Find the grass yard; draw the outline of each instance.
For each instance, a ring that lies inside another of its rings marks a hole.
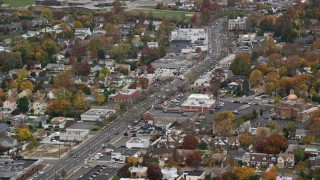
[[[141,13],[139,12],[144,12],[145,14],[149,14],[149,12],[152,12],[155,18],[160,18],[177,19],[187,17],[187,18],[191,16],[196,13],[190,12],[179,11],[161,10],[147,10],[135,9],[128,12],[130,12],[135,13],[133,14],[138,15]]]
[[[3,4],[8,4],[13,7],[22,7],[30,5],[35,4],[35,0],[3,0]]]

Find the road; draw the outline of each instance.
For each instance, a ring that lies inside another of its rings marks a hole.
[[[66,174],[70,174],[76,167],[84,164],[86,159],[91,155],[96,154],[102,146],[109,139],[111,143],[117,141],[123,134],[129,124],[135,120],[139,120],[142,113],[143,113],[153,105],[157,98],[161,94],[166,94],[171,91],[176,91],[179,86],[184,85],[189,85],[190,83],[188,79],[184,80],[175,79],[167,85],[161,89],[159,93],[153,95],[130,110],[127,114],[122,117],[117,121],[102,130],[89,140],[85,142],[77,149],[72,152],[78,156],[75,158],[68,156],[62,158],[56,161],[51,163],[44,173],[40,175],[37,179],[44,179],[48,180],[57,179],[63,170]],[[222,57],[218,50],[217,52],[212,55],[204,60],[184,74],[185,78],[186,77],[191,74],[196,78],[198,77],[206,71],[212,68],[221,57]],[[218,18],[217,23],[210,27],[218,34],[223,34],[223,30],[227,27],[222,27],[225,23],[226,19],[222,20]],[[224,39],[223,36],[210,37],[210,39],[213,40],[212,38],[217,38],[217,41],[212,41],[212,45],[219,50],[224,48],[223,44]]]

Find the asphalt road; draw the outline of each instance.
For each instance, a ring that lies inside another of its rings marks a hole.
[[[175,79],[167,85],[163,87],[159,93],[153,95],[146,100],[137,105],[130,111],[120,119],[109,126],[102,130],[89,140],[85,142],[77,149],[72,152],[78,156],[75,158],[67,156],[60,159],[54,162],[50,162],[49,166],[44,173],[40,175],[37,179],[46,180],[59,179],[61,172],[63,171],[67,174],[71,173],[79,166],[84,165],[86,159],[91,155],[95,154],[99,151],[103,143],[104,145],[109,138],[110,143],[117,141],[123,134],[129,124],[134,121],[139,119],[141,114],[143,113],[153,105],[157,98],[161,94],[166,94],[171,91],[176,91],[179,86],[191,83],[187,79],[183,80]],[[207,58],[202,62],[185,73],[185,77],[191,74],[197,78],[206,71],[212,68],[222,56],[219,51],[215,51],[218,53],[210,54],[210,58]],[[218,39],[210,44],[218,50],[225,48],[223,42],[225,39],[222,35],[214,37],[208,37],[212,40],[213,38]],[[218,34],[222,34],[226,27],[221,27],[226,24],[226,20],[224,17],[223,20],[219,19],[217,21],[218,23],[213,25],[212,29]]]

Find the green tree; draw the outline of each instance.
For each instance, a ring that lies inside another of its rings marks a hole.
[[[297,164],[301,161],[304,161],[306,157],[305,155],[304,148],[302,148],[298,146],[294,151],[294,154],[295,164]]]
[[[17,107],[20,111],[21,112],[25,113],[29,111],[29,101],[27,97],[25,96],[23,97],[19,99],[18,99],[17,103]]]
[[[104,74],[105,75],[109,75],[110,73],[109,69],[105,66],[102,67],[100,72]]]
[[[254,108],[252,112],[252,116],[253,118],[257,118],[258,116],[256,109]]]
[[[201,141],[199,145],[199,149],[204,150],[206,150],[208,145],[205,141]]]
[[[100,105],[106,101],[104,100],[106,100],[104,95],[99,94],[98,96],[97,94],[96,100],[98,104],[99,105]]]
[[[49,20],[50,21],[51,20],[53,16],[52,11],[48,8],[44,8],[41,12],[41,16]]]
[[[261,118],[263,116],[264,110],[262,109],[260,109],[260,112],[259,113]]]
[[[251,61],[251,57],[249,53],[239,53],[232,62],[230,66],[230,70],[232,71],[234,75],[239,75],[248,76],[251,70],[250,63]]]

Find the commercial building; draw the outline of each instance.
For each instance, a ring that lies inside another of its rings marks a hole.
[[[150,145],[150,137],[134,137],[132,138],[128,141],[126,143],[126,147],[130,149],[133,148],[140,148],[144,149],[149,147]]]
[[[181,110],[186,111],[192,111],[204,113],[208,113],[215,105],[215,101],[210,95],[206,94],[191,94],[188,98],[181,106]]]
[[[1,167],[0,174],[0,179],[27,179],[27,176],[36,171],[38,167],[42,161],[41,159],[19,159],[13,160],[15,159],[0,158],[0,163]]]
[[[116,112],[114,111],[116,110],[106,109],[91,109],[86,112],[82,114],[81,115],[81,120],[86,121],[102,121],[103,119],[107,119],[109,117]]]
[[[177,29],[172,31],[171,34],[171,40],[191,40],[191,43],[195,43],[197,41],[204,41],[206,38],[206,33],[204,29],[202,28],[179,28]]]
[[[234,54],[229,54],[229,55],[225,57],[219,61],[219,66],[223,68],[224,69],[229,69],[230,66],[233,60],[235,59],[236,55]]]
[[[124,90],[120,90],[118,93],[110,95],[108,98],[113,100],[116,103],[128,102],[132,102],[139,97],[141,93],[140,92],[139,90],[135,89],[122,89]]]
[[[59,134],[60,140],[61,141],[76,141],[80,142],[84,140],[85,140],[85,139],[88,135],[89,134],[89,130],[77,129],[71,129],[67,128],[66,131],[67,132],[62,132]]]
[[[246,26],[246,23],[247,17],[243,17],[243,18],[238,17],[235,19],[229,19],[228,24],[228,30],[245,30]]]

